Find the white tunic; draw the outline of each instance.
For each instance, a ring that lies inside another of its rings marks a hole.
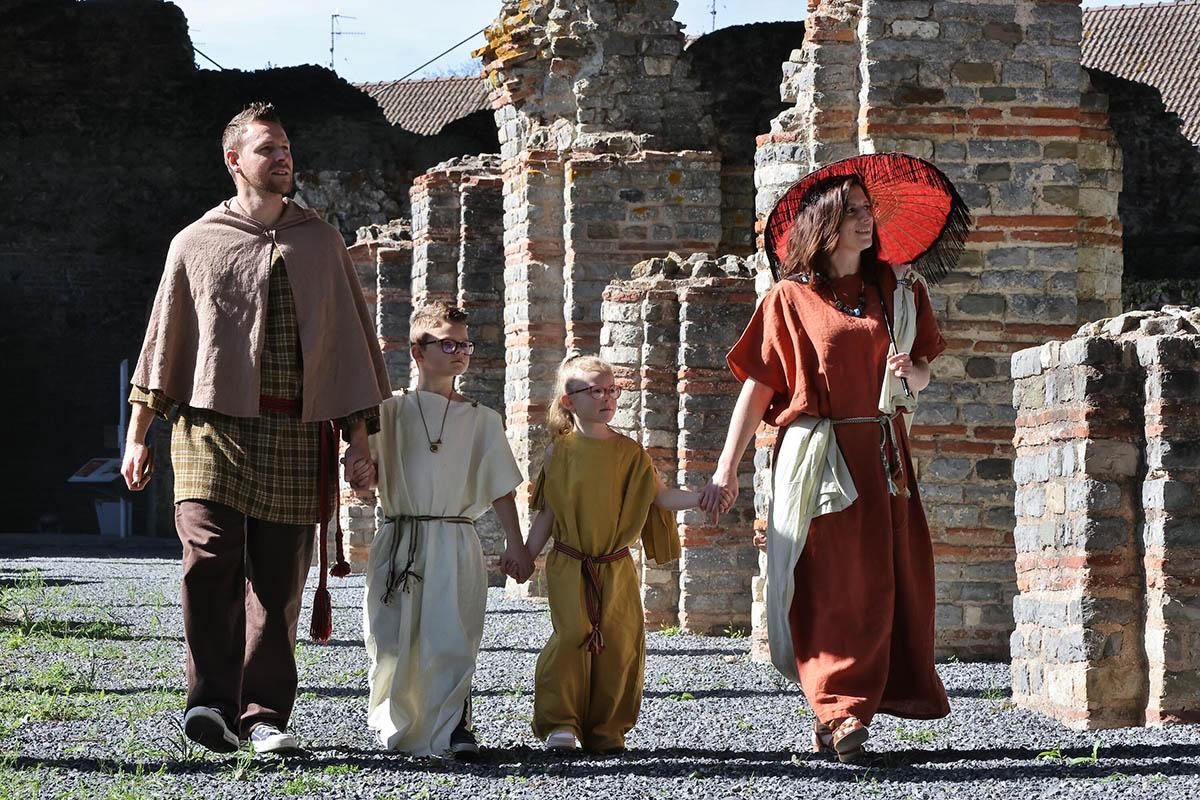
[[[495,411],[471,402],[447,402],[443,396],[423,391],[396,394],[381,405],[380,432],[370,437],[370,447],[379,469],[379,499],[387,520],[371,545],[364,601],[364,637],[370,661],[368,723],[385,747],[421,756],[446,753],[451,733],[460,720],[469,692],[483,631],[487,583],[481,546],[472,524],[439,521],[416,522],[416,544],[411,571],[421,578],[394,588],[387,604],[383,602],[390,572],[398,577],[409,563],[412,525],[391,520],[404,516],[480,517],[494,500],[507,494],[523,481],[505,437],[501,417]],[[444,412],[447,417],[438,452],[432,452],[418,409],[418,394],[430,438],[437,440]]]

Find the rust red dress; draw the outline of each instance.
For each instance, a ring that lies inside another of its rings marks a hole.
[[[898,419],[895,426],[909,494],[903,497],[889,495],[880,454],[880,426],[874,423],[838,425],[835,435],[858,492],[858,499],[847,509],[815,518],[795,570],[795,595],[788,616],[801,686],[817,717],[825,723],[852,715],[869,725],[876,712],[917,719],[940,718],[950,712],[946,693],[934,666],[935,585],[931,539],[913,471],[905,427]],[[881,311],[881,288],[891,316],[895,276],[883,265],[880,287],[866,286],[867,312],[859,319],[836,309],[823,293],[792,279],[781,281],[769,291],[727,359],[738,379],[753,378],[776,392],[763,420],[782,429],[801,415],[833,418],[875,417],[890,343]],[[910,356],[931,361],[945,348],[924,285],[916,284],[917,332]],[[864,282],[855,275],[833,280],[833,288],[848,306],[856,305]]]

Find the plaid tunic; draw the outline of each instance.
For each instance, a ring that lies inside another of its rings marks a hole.
[[[174,497],[177,503],[184,500],[205,500],[225,504],[252,518],[283,524],[319,524],[319,464],[321,423],[305,422],[282,413],[264,412],[257,418],[234,417],[177,403],[160,392],[132,386],[129,401],[145,404],[161,417],[173,422],[171,456],[175,474]],[[294,300],[281,253],[275,250],[269,281],[265,340],[261,360],[261,394],[299,400],[303,390],[302,354]],[[378,430],[378,407],[358,411],[341,421],[344,427],[363,419],[372,433]],[[335,471],[326,499],[331,510],[339,479]]]

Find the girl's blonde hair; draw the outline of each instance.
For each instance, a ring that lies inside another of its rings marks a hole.
[[[612,365],[597,356],[569,355],[561,363],[556,373],[555,392],[547,412],[548,427],[553,437],[557,438],[566,434],[574,429],[574,414],[562,404],[562,398],[569,390],[569,383],[579,378],[581,374],[589,372],[601,372],[614,373]]]

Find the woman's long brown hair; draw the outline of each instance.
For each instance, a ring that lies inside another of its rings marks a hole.
[[[807,280],[815,289],[829,282],[830,256],[837,246],[841,224],[845,218],[850,190],[857,185],[870,198],[865,187],[858,178],[839,176],[816,186],[806,198],[804,204],[788,232],[786,243],[786,254],[782,264],[781,278]],[[875,284],[878,279],[880,264],[877,254],[879,248],[877,228],[873,228],[872,237],[874,243],[860,254],[860,274],[866,284]]]

